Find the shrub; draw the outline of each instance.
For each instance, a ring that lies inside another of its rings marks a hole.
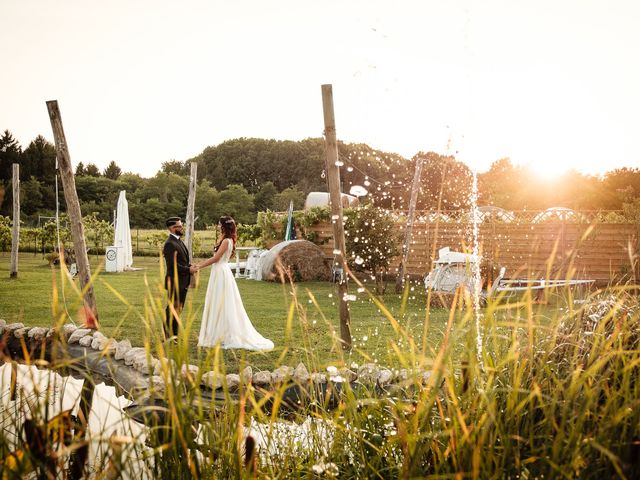
[[[389,268],[392,258],[399,254],[397,247],[400,237],[395,223],[391,217],[385,210],[370,205],[366,205],[355,209],[345,210],[345,236],[347,260],[350,267],[355,270],[370,272],[376,283],[378,293],[383,293],[384,289],[382,278],[383,272]]]

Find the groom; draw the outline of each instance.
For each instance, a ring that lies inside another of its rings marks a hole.
[[[171,217],[166,220],[166,225],[170,234],[163,247],[163,255],[166,263],[165,288],[167,289],[169,301],[176,313],[179,314],[185,301],[190,281],[190,275],[196,272],[196,268],[190,265],[189,253],[185,245],[180,239],[184,232],[182,222],[180,217]],[[165,338],[178,335],[179,321],[172,311],[171,305],[166,306],[164,330]]]

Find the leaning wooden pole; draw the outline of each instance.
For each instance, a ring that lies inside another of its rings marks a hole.
[[[191,257],[193,259],[193,252],[192,247],[195,230],[194,226],[195,218],[195,203],[197,184],[197,162],[191,162],[191,166],[189,190],[187,212],[185,221],[186,225],[186,234],[185,243]]]
[[[88,328],[99,328],[97,307],[91,280],[91,275],[85,240],[84,229],[78,196],[76,190],[74,176],[57,100],[46,101],[52,127],[55,142],[58,165],[63,186],[64,193],[71,230],[72,239],[75,250],[78,267],[78,274],[80,281],[80,285],[84,292],[85,323]]]
[[[408,260],[411,239],[418,193],[420,184],[421,174],[424,159],[423,155],[418,155],[416,163],[410,198],[409,210],[405,230],[401,261],[395,285],[395,292],[400,293],[403,291],[405,282],[406,272],[406,267]]]
[[[19,168],[19,164],[13,164],[13,175],[12,179],[13,191],[13,219],[12,238],[11,261],[10,278],[16,278],[18,275],[18,260],[19,242],[20,220],[20,191]]]
[[[337,283],[339,305],[341,337],[343,344],[343,349],[347,350],[351,349],[350,317],[348,303],[347,265],[346,264],[344,227],[340,185],[340,173],[338,163],[338,154],[332,92],[332,84],[322,85],[322,95],[325,130],[324,129],[326,155],[327,181],[330,197],[334,242],[334,253],[335,258],[333,267],[340,273]]]

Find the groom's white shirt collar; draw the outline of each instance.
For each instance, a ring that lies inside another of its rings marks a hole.
[[[169,234],[178,240],[180,240],[180,237],[179,236],[172,233]]]

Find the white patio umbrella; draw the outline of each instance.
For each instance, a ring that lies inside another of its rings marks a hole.
[[[117,205],[117,210],[115,226],[115,239],[114,244],[117,248],[117,271],[123,271],[131,268],[133,262],[131,234],[129,221],[128,204],[125,196],[126,191],[122,190],[120,193]]]

